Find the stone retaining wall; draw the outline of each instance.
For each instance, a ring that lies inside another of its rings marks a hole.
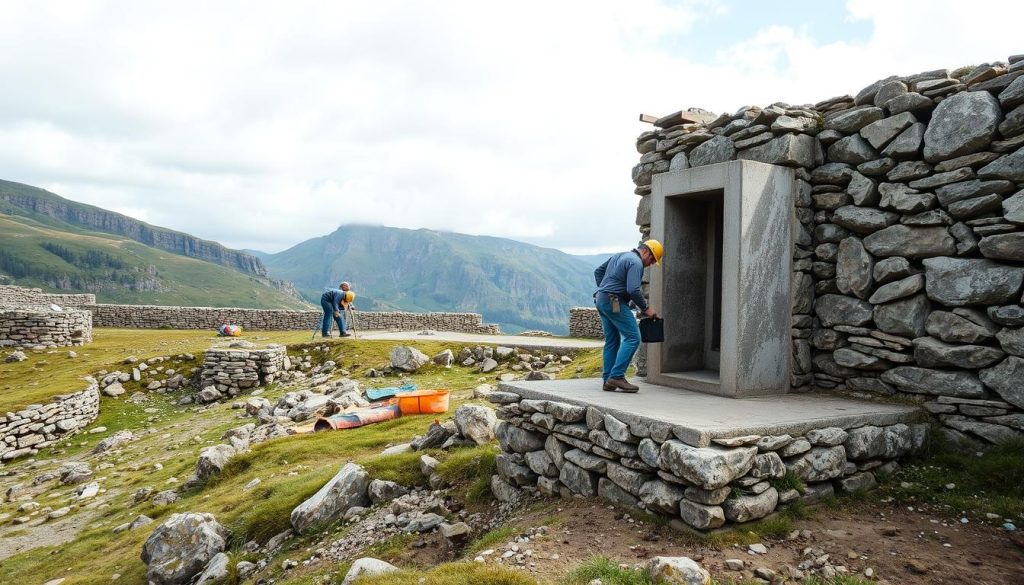
[[[62,307],[78,307],[97,303],[94,294],[58,294],[44,293],[40,288],[27,288],[10,285],[0,285],[0,306],[18,307],[27,306],[47,306],[51,304],[56,304]]]
[[[53,311],[46,307],[27,308],[0,309],[0,346],[44,347],[77,346],[92,341],[92,315],[87,311],[68,309],[61,311]]]
[[[792,320],[793,363],[792,386],[799,390],[813,387],[902,396],[921,401],[941,419],[950,438],[977,446],[1024,434],[1024,299],[1024,54],[1002,62],[954,71],[941,70],[880,80],[856,93],[809,105],[750,106],[719,116],[698,109],[663,117],[636,141],[641,162],[632,170],[639,202],[636,222],[645,238],[651,229],[651,175],[738,159],[795,167],[797,175]]]
[[[0,459],[7,460],[26,455],[35,455],[39,450],[75,433],[95,420],[99,413],[99,394],[97,382],[92,378],[87,378],[88,386],[85,390],[71,394],[55,396],[50,403],[44,405],[38,404],[31,405],[16,413],[9,412],[0,417]]]
[[[569,312],[569,336],[579,338],[603,338],[603,332],[601,320],[596,308],[571,308]]]
[[[93,304],[82,308],[92,311],[94,325],[98,327],[138,328],[215,329],[225,321],[239,325],[246,329],[267,330],[312,330],[319,327],[322,311],[267,310],[261,309]],[[359,330],[412,330],[429,329],[475,333],[497,334],[501,332],[497,326],[483,324],[481,315],[473,313],[420,313],[355,311],[355,324]]]
[[[927,439],[928,425],[922,424],[813,429],[800,436],[750,436],[711,440],[711,446],[687,445],[685,433],[676,437],[670,424],[658,425],[642,420],[619,420],[601,408],[544,400],[524,399],[504,386],[487,398],[498,405],[496,434],[503,452],[497,456],[497,476],[492,478],[492,491],[501,498],[511,499],[519,488],[534,488],[549,496],[601,496],[617,504],[674,518],[697,530],[710,530],[728,523],[742,523],[762,518],[794,499],[817,500],[835,493],[870,489],[876,485],[875,472],[893,472],[897,458],[920,449]],[[807,487],[801,491],[790,486],[795,477]]]
[[[206,351],[201,372],[201,388],[200,399],[206,403],[221,398],[206,390],[212,386],[221,394],[236,395],[242,390],[272,383],[280,373],[286,371],[286,350],[284,346],[275,345],[267,348],[255,349],[233,348],[211,348]],[[202,392],[207,392],[205,397]]]

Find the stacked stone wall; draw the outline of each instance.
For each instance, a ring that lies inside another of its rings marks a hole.
[[[603,331],[600,317],[596,309],[583,307],[584,308],[571,308],[569,312],[569,333],[570,337],[583,338],[603,338]]]
[[[84,390],[72,394],[55,396],[47,405],[33,404],[16,413],[8,412],[0,418],[0,459],[7,460],[26,455],[35,455],[38,450],[51,445],[62,438],[72,435],[95,420],[99,413],[99,394],[97,382],[93,378],[88,378],[88,387]]]
[[[61,311],[53,311],[47,307],[27,308],[0,309],[0,346],[13,346],[46,348],[81,345],[92,340],[92,315],[87,311],[68,309]]]
[[[641,162],[632,170],[639,202],[636,221],[645,237],[651,230],[651,176],[740,158],[796,168],[796,189],[792,340],[793,361],[792,386],[797,390],[817,388],[903,396],[919,400],[943,422],[947,436],[977,446],[1024,435],[1024,222],[1024,54],[1002,62],[953,71],[941,70],[880,80],[856,93],[809,105],[750,106],[720,117],[699,109],[666,116],[636,140]]]
[[[201,388],[206,389],[212,385],[220,394],[237,395],[240,391],[273,383],[280,373],[286,371],[286,347],[274,345],[267,348],[255,349],[233,348],[211,348],[206,351],[201,372]]]
[[[51,304],[56,304],[62,307],[79,307],[96,303],[95,295],[89,294],[59,294],[45,293],[39,288],[27,288],[10,285],[0,285],[0,307],[47,306]]]
[[[269,330],[312,330],[319,327],[322,311],[309,311],[227,308],[96,304],[83,307],[92,312],[94,325],[98,327],[140,328],[207,329],[213,330],[226,321],[241,326],[246,329]],[[429,329],[475,333],[497,334],[501,332],[496,325],[483,324],[481,315],[473,313],[420,313],[355,311],[355,326],[360,330],[412,330]]]
[[[711,530],[727,523],[742,523],[765,517],[783,505],[800,498],[813,501],[841,492],[855,492],[877,486],[874,472],[893,472],[896,459],[921,448],[927,439],[928,425],[923,423],[837,428],[809,429],[797,435],[766,436],[756,435],[710,440],[677,430],[670,424],[609,411],[600,407],[545,400],[526,399],[504,384],[487,398],[498,405],[496,434],[503,452],[497,456],[497,475],[492,480],[492,491],[503,498],[516,493],[517,488],[536,488],[548,496],[601,496],[617,504],[676,519],[697,530]],[[807,485],[803,493],[781,480],[788,474]]]

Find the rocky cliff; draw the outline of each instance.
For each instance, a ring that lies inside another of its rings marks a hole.
[[[227,248],[218,243],[197,238],[191,235],[151,225],[124,215],[93,206],[71,201],[42,189],[18,183],[0,180],[0,205],[6,213],[28,216],[39,221],[52,224],[54,220],[74,227],[120,235],[161,250],[226,266],[247,274],[263,277],[267,276],[267,270],[259,259],[249,254]]]

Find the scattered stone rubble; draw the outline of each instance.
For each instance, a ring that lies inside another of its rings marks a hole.
[[[720,116],[696,109],[661,118],[635,142],[642,159],[632,170],[639,202],[636,222],[645,238],[650,232],[652,175],[742,158],[796,168],[793,294],[793,387],[846,390],[860,393],[896,395],[924,402],[943,424],[945,435],[974,447],[1024,435],[1024,300],[1024,55],[1007,60],[954,71],[940,70],[880,80],[856,93],[809,105],[748,106]]]
[[[896,459],[923,447],[929,430],[926,424],[814,429],[801,436],[750,436],[712,440],[710,444],[674,432],[672,425],[635,417],[620,419],[597,407],[545,400],[526,399],[511,391],[492,392],[487,399],[499,405],[496,435],[503,452],[497,457],[497,474],[492,479],[491,489],[500,501],[516,501],[525,487],[547,496],[600,496],[616,504],[682,520],[685,525],[700,530],[712,530],[728,523],[742,523],[763,518],[784,504],[799,499],[814,501],[838,492],[854,492],[876,488],[875,471],[891,472],[897,468]],[[788,475],[807,485],[803,494],[779,480]]]

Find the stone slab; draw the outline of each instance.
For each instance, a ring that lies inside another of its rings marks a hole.
[[[632,426],[671,423],[675,437],[693,446],[705,447],[711,444],[712,439],[738,437],[748,435],[802,435],[811,430],[831,427],[848,428],[868,424],[879,426],[922,421],[926,413],[920,408],[844,398],[826,394],[791,394],[737,399],[648,383],[638,380],[633,380],[640,388],[639,394],[608,393],[601,389],[601,379],[583,379],[500,383],[500,391],[516,393],[525,398],[551,400],[593,406]]]

